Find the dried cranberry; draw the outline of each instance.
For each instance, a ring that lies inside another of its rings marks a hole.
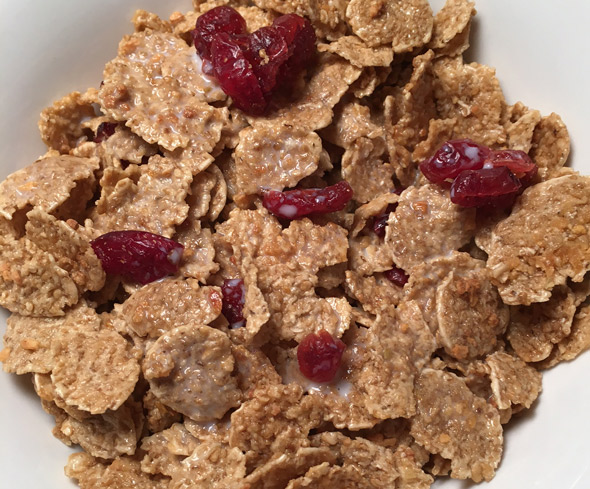
[[[340,366],[343,352],[346,346],[340,339],[334,339],[326,330],[321,330],[317,334],[313,333],[306,336],[299,344],[297,350],[297,356],[300,372],[307,378],[315,382],[329,382],[333,380]]]
[[[222,288],[223,301],[222,312],[232,328],[242,327],[244,323],[243,309],[245,302],[245,289],[243,280],[239,279],[229,279],[224,281]]]
[[[233,8],[226,6],[219,6],[210,10],[198,17],[193,35],[194,45],[199,56],[203,59],[210,60],[211,56],[210,50],[212,41],[217,34],[221,33],[225,33],[231,36],[244,34],[248,33],[245,19]]]
[[[296,14],[289,14],[278,17],[273,23],[273,27],[279,31],[284,39],[289,48],[289,55],[288,59],[281,68],[277,82],[281,85],[290,85],[295,78],[306,66],[313,57],[315,53],[316,35],[311,23],[306,19]]]
[[[279,70],[289,56],[289,48],[284,38],[278,30],[272,26],[260,28],[249,36],[250,50],[250,59],[255,74],[259,82],[261,90],[265,94],[270,94],[276,85],[276,80]]]
[[[232,38],[228,34],[222,33],[215,36],[211,45],[211,58],[216,76],[224,92],[232,97],[234,105],[245,112],[254,115],[260,115],[265,111],[267,104],[251,63],[245,55],[249,44],[246,36]]]
[[[528,154],[523,151],[506,149],[502,150],[493,151],[486,159],[484,163],[484,167],[499,167],[503,166],[508,167],[511,171],[521,182],[525,186],[529,185],[537,174],[538,168],[536,164],[531,159]]]
[[[380,237],[384,237],[388,219],[391,212],[394,212],[397,207],[398,203],[392,203],[394,204],[389,204],[384,212],[378,215],[373,218],[373,223],[372,227],[375,234]]]
[[[454,203],[464,207],[483,207],[487,206],[499,208],[503,208],[512,205],[522,186],[517,177],[505,166],[485,168],[477,170],[467,170],[458,175],[453,182],[450,193],[451,201]]]
[[[321,214],[342,210],[351,199],[353,194],[352,187],[344,180],[333,185],[319,189],[299,189],[282,192],[278,191],[267,191],[263,197],[263,206],[276,216],[287,219],[297,219],[308,215]]]
[[[118,125],[117,123],[106,122],[102,122],[98,127],[96,131],[96,134],[93,140],[97,144],[102,142],[107,139],[114,134],[115,130]]]
[[[407,283],[409,279],[409,275],[402,269],[394,266],[393,268],[384,272],[383,273],[386,278],[399,287],[403,287]]]
[[[142,284],[148,283],[174,273],[178,270],[178,266],[181,259],[184,247],[180,244],[170,239],[149,232],[128,230],[109,232],[92,241],[91,246],[101,262],[104,270],[108,274],[120,275]]]
[[[429,181],[440,184],[453,179],[460,173],[465,170],[474,170],[482,168],[484,164],[484,160],[490,155],[491,151],[488,147],[478,144],[471,140],[466,139],[448,141],[439,148],[432,157],[424,161],[419,165],[420,169]]]

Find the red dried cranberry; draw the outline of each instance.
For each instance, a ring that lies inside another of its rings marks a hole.
[[[231,36],[244,34],[248,33],[245,19],[233,8],[226,6],[220,6],[212,9],[198,17],[193,35],[193,39],[196,50],[200,57],[205,60],[211,60],[211,55],[210,50],[213,39],[216,35],[223,32]]]
[[[392,203],[394,204],[389,204],[384,212],[378,215],[373,218],[373,230],[376,235],[380,237],[384,237],[388,219],[391,212],[394,212],[397,207],[398,203]]]
[[[333,380],[340,366],[343,352],[346,346],[340,339],[334,339],[326,330],[321,330],[317,334],[313,333],[306,336],[299,344],[297,350],[297,356],[300,372],[307,378],[315,382],[329,382]]]
[[[248,38],[244,36],[231,38],[227,33],[222,33],[215,36],[211,45],[211,58],[216,76],[224,92],[232,97],[234,105],[245,112],[254,115],[260,115],[265,111],[267,104],[252,66],[245,53],[248,48]]]
[[[536,165],[525,151],[504,149],[506,150],[501,150],[493,151],[486,159],[484,163],[484,167],[499,167],[503,166],[508,167],[511,171],[521,182],[525,187],[529,185],[537,174],[538,168]]]
[[[182,257],[184,246],[170,239],[149,232],[128,230],[109,232],[92,241],[91,246],[101,262],[106,274],[120,275],[140,283],[145,284],[177,272],[179,263]]]
[[[299,189],[282,192],[278,191],[267,191],[263,197],[263,206],[276,216],[287,219],[298,219],[308,215],[314,215],[328,213],[342,210],[351,199],[353,194],[352,187],[344,180],[333,185],[319,189]]]
[[[278,30],[272,26],[260,28],[249,36],[250,50],[250,59],[255,74],[259,82],[261,89],[264,94],[270,94],[275,87],[277,75],[281,67],[289,56],[289,48],[284,38]]]
[[[243,308],[245,303],[245,289],[243,280],[239,279],[230,279],[225,280],[221,288],[222,290],[223,299],[222,312],[232,328],[242,327],[244,324]]]
[[[458,175],[453,182],[450,193],[450,197],[452,202],[464,207],[487,207],[504,208],[512,205],[522,186],[518,179],[505,165],[499,167],[484,168],[477,170],[467,170]]]
[[[288,59],[281,68],[279,73],[278,82],[281,85],[289,85],[306,66],[313,57],[315,53],[316,35],[311,23],[306,19],[296,14],[289,14],[278,17],[273,23],[273,27],[279,31],[284,39],[289,48],[289,55]]]
[[[393,268],[384,272],[383,273],[386,278],[399,287],[403,287],[407,283],[409,279],[409,275],[402,269],[394,266]]]
[[[113,135],[118,125],[117,123],[106,122],[102,122],[97,128],[95,137],[94,137],[93,141],[98,144],[109,138],[109,137]]]
[[[471,140],[465,139],[448,141],[439,148],[432,157],[424,161],[419,165],[420,169],[427,179],[434,183],[441,184],[453,179],[460,173],[465,170],[474,170],[482,168],[485,160],[492,151],[485,146],[478,144]]]

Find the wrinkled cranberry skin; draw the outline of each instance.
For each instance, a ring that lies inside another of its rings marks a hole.
[[[453,182],[450,192],[450,197],[452,202],[464,207],[488,207],[503,208],[511,206],[521,189],[522,185],[516,176],[505,166],[485,168],[477,170],[467,170],[458,175]]]
[[[493,151],[486,159],[483,166],[487,167],[490,166],[495,167],[499,167],[503,166],[508,167],[511,171],[520,181],[524,188],[528,187],[532,182],[537,174],[538,170],[537,166],[532,160],[526,152],[519,150],[510,150],[509,149]]]
[[[247,36],[231,37],[224,32],[215,36],[211,45],[211,58],[216,76],[224,92],[232,97],[234,105],[241,110],[252,115],[261,115],[265,111],[267,104],[252,66],[246,55],[249,43]]]
[[[353,192],[348,182],[343,180],[333,185],[319,189],[297,189],[283,192],[277,191],[267,191],[263,197],[263,206],[275,216],[291,220],[294,219],[299,219],[308,215],[316,215],[339,211],[343,209],[352,198]]]
[[[197,18],[195,30],[193,32],[193,41],[197,52],[202,59],[211,60],[211,55],[210,50],[212,41],[216,35],[223,32],[231,36],[244,34],[248,33],[245,19],[233,8],[225,6],[220,6],[212,9]]]
[[[202,69],[205,74],[215,76],[226,94],[232,97],[235,106],[250,115],[260,115],[264,113],[274,92],[279,88],[288,88],[299,73],[314,55],[316,39],[315,32],[308,20],[293,13],[276,18],[272,25],[263,27],[251,34],[247,34],[246,22],[240,14],[231,7],[221,6],[213,9],[200,16],[197,20],[193,35],[195,49],[203,61]]]
[[[223,297],[222,312],[232,328],[242,327],[244,323],[243,309],[245,302],[245,289],[243,280],[239,279],[226,279],[221,288]]]
[[[297,350],[297,356],[299,368],[302,374],[311,381],[322,383],[329,382],[333,380],[341,364],[342,356],[346,346],[341,340],[333,338],[327,331],[321,330],[317,334],[313,333],[306,336],[299,344]]]
[[[261,28],[249,35],[250,60],[252,64],[253,70],[259,82],[261,90],[265,95],[269,95],[275,87],[277,75],[282,66],[289,56],[289,49],[285,40],[277,30],[271,26]]]
[[[407,283],[409,279],[409,275],[402,269],[394,266],[392,269],[383,272],[384,276],[394,284],[400,287],[402,287]]]
[[[460,173],[465,170],[475,170],[484,167],[484,160],[490,155],[491,150],[485,146],[478,144],[471,140],[466,139],[448,141],[439,148],[432,157],[424,161],[419,165],[420,169],[429,181],[437,184],[441,184],[453,179]]]
[[[273,22],[273,27],[279,31],[289,47],[289,55],[288,59],[281,68],[278,78],[277,83],[283,86],[290,86],[296,77],[314,57],[315,53],[316,38],[315,31],[308,20],[295,14],[287,14],[279,17]]]
[[[107,274],[120,275],[141,284],[145,284],[177,272],[184,248],[181,244],[159,235],[147,232],[130,230],[109,232],[91,241],[91,245]]]
[[[103,122],[97,127],[95,138],[94,136],[93,141],[98,144],[109,138],[109,137],[113,135],[118,125],[117,123]]]

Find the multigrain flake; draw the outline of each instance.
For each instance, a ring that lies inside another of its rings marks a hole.
[[[220,136],[220,131],[211,131],[209,121],[215,117],[216,109],[207,104],[205,94],[201,92],[192,93],[183,86],[184,79],[178,80],[173,70],[165,64],[188,48],[185,41],[171,34],[148,29],[124,38],[119,45],[119,56],[106,65],[102,84],[99,94],[99,100],[104,111],[115,120],[125,122],[126,126],[150,143],[157,143],[167,150],[173,151],[177,148],[186,148],[190,143],[194,143],[207,152],[212,150]],[[188,61],[194,64],[198,58],[195,53]],[[194,66],[194,71],[200,72],[200,66]],[[187,73],[186,67],[183,73]]]
[[[545,359],[550,355],[556,343],[558,343],[570,334],[573,319],[576,312],[575,293],[567,286],[556,286],[553,290],[550,298],[547,302],[535,303],[528,306],[517,306],[511,309],[511,319],[506,336],[511,346],[519,358],[527,362],[537,362]]]
[[[240,132],[240,141],[234,152],[237,176],[237,183],[239,191],[248,194],[258,193],[262,190],[282,190],[286,187],[294,187],[300,180],[314,172],[318,166],[322,145],[320,137],[316,133],[288,124],[267,124],[248,127]]]
[[[221,418],[231,408],[239,405],[241,394],[237,387],[235,378],[231,376],[234,366],[234,360],[231,350],[231,343],[226,334],[211,327],[197,323],[177,327],[160,336],[147,352],[143,364],[144,377],[149,381],[152,392],[166,405],[196,421],[209,421]]]
[[[58,151],[62,154],[68,154],[70,150],[76,147],[80,141],[88,138],[89,134],[84,129],[83,123],[96,116],[93,104],[97,103],[97,90],[90,88],[83,94],[75,91],[54,102],[52,106],[48,107],[41,112],[40,119],[38,124],[43,142],[50,148]]]
[[[79,292],[76,284],[64,269],[58,266],[52,254],[44,251],[26,237],[17,239],[7,234],[0,237],[0,304],[11,312],[26,316],[48,317],[65,315],[64,309],[77,303],[79,298]]]
[[[461,379],[452,373],[430,369],[424,369],[416,383],[417,414],[412,420],[411,433],[419,444],[423,445],[431,453],[439,454],[445,458],[451,460],[451,476],[460,479],[471,479],[477,482],[491,479],[500,461],[503,437],[498,411],[483,399],[473,394]]]
[[[347,60],[355,66],[362,68],[366,66],[389,66],[393,60],[393,49],[389,46],[368,47],[360,38],[353,36],[344,36],[328,44],[318,44],[318,52],[328,52],[336,54]]]
[[[39,128],[48,153],[0,184],[0,304],[10,310],[0,360],[8,373],[30,374],[44,410],[55,418],[53,435],[68,446],[77,445],[84,451],[70,456],[65,472],[84,489],[334,489],[429,489],[437,476],[484,481],[492,478],[502,455],[503,428],[513,416],[533,406],[541,390],[541,370],[575,358],[590,347],[589,179],[564,166],[571,150],[568,132],[558,114],[545,115],[521,102],[507,104],[493,68],[464,60],[475,13],[473,0],[448,0],[435,17],[426,0],[192,0],[194,10],[163,18],[142,9],[136,12],[131,30],[93,88],[69,93],[42,111]],[[469,209],[451,203],[449,185],[431,185],[418,167],[449,140],[468,137],[495,150],[524,150],[537,165],[538,173],[509,209]],[[200,15],[220,6],[234,8],[244,20],[229,37],[238,56],[251,62],[255,77],[277,85],[263,115],[245,114],[221,88],[226,76],[193,38]],[[184,246],[175,274],[145,285],[106,274],[90,243],[106,232],[125,230],[153,232]],[[262,204],[267,190],[322,189],[345,180],[354,192],[344,210],[292,220],[272,215]],[[331,382],[315,382],[304,376],[297,357],[309,334],[323,331],[346,346]],[[312,37],[289,13],[307,17],[316,35],[315,51],[298,71],[302,35]],[[242,297],[223,296],[225,282],[242,282]],[[278,41],[254,53],[251,41],[269,36]],[[232,322],[228,304],[245,320]]]
[[[8,220],[12,219],[15,212],[28,207],[39,208],[48,213],[53,213],[59,210],[59,207],[67,201],[73,190],[77,185],[93,185],[95,181],[94,172],[99,168],[99,161],[95,158],[82,158],[64,155],[43,158],[28,166],[12,174],[0,184],[0,214]],[[65,176],[58,179],[51,177],[57,174]],[[77,206],[84,206],[87,202],[77,202]]]
[[[464,30],[469,28],[470,21],[475,14],[475,3],[469,0],[447,0],[445,4],[435,16],[433,26],[432,37],[428,45],[431,49],[438,50],[445,50],[453,40],[457,38]]]
[[[428,42],[432,36],[433,18],[431,7],[426,0],[398,0],[394,1],[374,0],[368,3],[360,0],[351,0],[348,5],[346,11],[347,20],[353,32],[370,46],[377,46],[385,44],[392,45],[394,53],[408,52],[415,48],[419,48]]]
[[[119,230],[142,230],[169,237],[173,235],[175,227],[183,222],[188,215],[189,207],[185,200],[188,194],[193,177],[191,172],[167,158],[153,156],[148,164],[140,167],[138,180],[126,176],[117,171],[114,185],[110,187],[105,186],[91,216],[93,227],[103,233]],[[114,178],[112,172],[106,170],[100,184]]]
[[[450,202],[447,191],[431,184],[416,188],[409,188],[401,194],[395,212],[391,213],[387,224],[385,240],[390,248],[395,264],[411,274],[411,269],[427,260],[443,256],[462,247],[469,242],[475,231],[475,209],[462,208]]]
[[[535,369],[518,358],[507,353],[498,351],[488,356],[485,361],[490,369],[491,388],[493,393],[493,400],[496,406],[500,409],[505,409],[509,408],[513,405],[522,406],[529,408],[541,391],[541,374]]]
[[[513,305],[525,305],[549,300],[553,286],[564,284],[568,278],[579,283],[590,266],[590,244],[588,230],[590,223],[590,178],[573,174],[542,182],[526,190],[514,207],[511,215],[496,225],[487,252],[489,256],[487,266],[504,302]]]
[[[49,373],[53,368],[55,358],[51,347],[55,338],[59,338],[61,334],[82,325],[97,331],[100,327],[100,318],[93,309],[82,303],[67,311],[64,316],[39,318],[12,314],[7,320],[6,331],[4,337],[4,351],[8,352],[3,360],[4,370],[18,374],[33,373]]]
[[[72,329],[63,331],[52,343],[52,353],[55,359],[51,374],[51,378],[58,396],[64,399],[66,404],[94,414],[100,414],[109,410],[115,410],[121,406],[133,391],[139,378],[140,368],[136,355],[131,346],[121,335],[113,330],[104,328],[97,331],[89,325],[76,324]]]
[[[122,305],[119,310],[118,318],[125,322],[125,326],[139,336],[146,336],[156,338],[177,327],[196,323],[206,325],[210,323],[220,315],[222,304],[222,296],[219,288],[206,286],[200,287],[198,282],[193,279],[166,279],[145,285],[127,299]]]

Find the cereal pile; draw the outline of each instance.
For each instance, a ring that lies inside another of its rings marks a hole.
[[[100,87],[67,95],[42,112],[39,125],[48,153],[0,183],[0,304],[11,312],[0,357],[6,372],[31,375],[44,409],[55,417],[54,436],[84,450],[69,457],[65,472],[83,488],[194,489],[429,488],[438,475],[489,482],[501,460],[504,424],[534,402],[541,390],[541,370],[574,358],[590,346],[590,237],[590,179],[566,167],[570,138],[560,117],[505,101],[493,68],[463,61],[475,8],[471,0],[449,0],[435,17],[426,0],[345,0],[338,2],[255,0],[230,0],[250,34],[291,12],[308,19],[317,37],[316,52],[283,91],[267,88],[281,78],[269,69],[273,54],[260,49],[258,115],[240,111],[192,45],[197,18],[227,0],[194,1],[194,11],[164,19],[142,10],[134,15],[135,32],[121,40],[117,56],[107,64]],[[462,207],[451,202],[448,185],[429,183],[418,167],[446,141],[463,137],[490,148],[525,151],[536,165],[534,180],[510,208]],[[144,284],[108,269],[95,244],[101,235],[123,230],[153,233],[185,247],[173,274]],[[288,189],[332,189],[338,199],[344,184],[348,196],[337,209],[290,220],[301,208],[283,199]],[[314,375],[316,353],[304,356],[313,340],[328,353],[329,369]],[[269,212],[268,197],[279,199],[280,218]]]

